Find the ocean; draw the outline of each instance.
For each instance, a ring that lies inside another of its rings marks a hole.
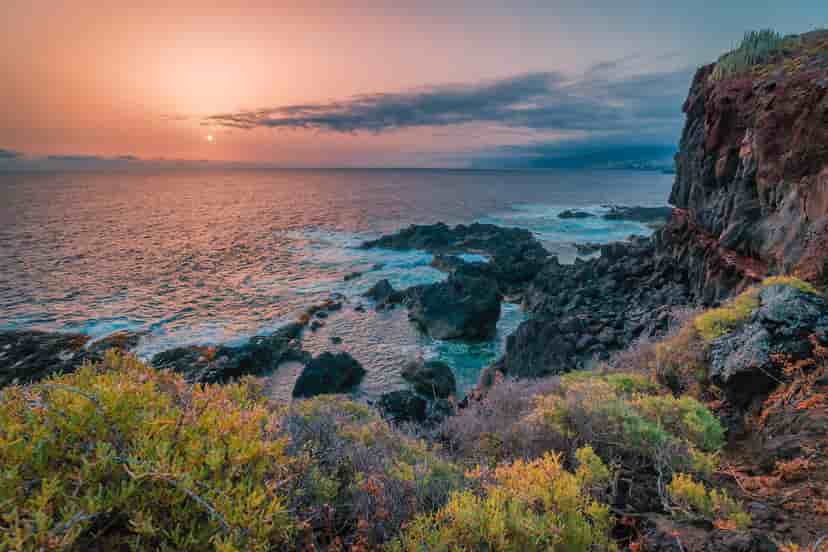
[[[137,353],[145,358],[176,345],[238,343],[294,320],[304,309],[338,292],[349,298],[344,309],[332,315],[318,332],[305,331],[304,348],[311,352],[348,350],[369,372],[356,394],[370,398],[403,385],[398,372],[406,361],[419,355],[444,360],[452,367],[462,391],[475,384],[479,371],[500,356],[506,338],[525,317],[518,305],[505,304],[494,341],[474,344],[434,340],[423,335],[408,321],[404,308],[380,312],[355,310],[362,292],[384,277],[396,288],[438,281],[446,276],[430,266],[431,255],[424,253],[358,249],[359,243],[411,224],[486,222],[529,229],[563,262],[574,262],[576,242],[607,242],[652,232],[645,225],[628,221],[609,221],[601,218],[561,219],[556,215],[572,207],[600,214],[609,204],[664,206],[674,177],[654,172],[540,170],[526,171],[400,170],[238,170],[0,173],[0,329],[36,329],[84,333],[95,339],[123,329],[148,332]],[[283,366],[271,376],[275,395],[288,396],[300,366]],[[364,275],[346,282],[344,276],[357,270]],[[342,344],[332,344],[331,337],[341,337]]]

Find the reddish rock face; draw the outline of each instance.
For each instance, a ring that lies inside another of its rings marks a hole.
[[[717,81],[710,78],[714,65],[702,67],[696,74],[684,107],[687,118],[676,160],[677,174],[670,201],[685,214],[662,231],[663,245],[669,255],[671,248],[702,278],[698,289],[716,289],[726,294],[763,275],[762,271],[795,273],[811,281],[824,280],[828,255],[828,30],[801,35],[798,46],[747,73]],[[697,240],[699,251],[670,239],[677,236]],[[716,280],[722,272],[728,273],[727,283]]]

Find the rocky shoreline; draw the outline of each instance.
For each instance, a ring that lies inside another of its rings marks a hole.
[[[529,316],[507,340],[505,355],[489,368],[507,375],[533,378],[585,368],[640,339],[663,335],[670,327],[673,308],[709,303],[693,286],[691,279],[664,244],[674,242],[683,218],[674,215],[652,238],[632,237],[627,241],[595,246],[599,257],[564,265],[558,262],[529,231],[486,224],[449,226],[442,223],[412,226],[361,245],[365,248],[426,251],[434,255],[432,266],[449,274],[443,282],[396,290],[383,279],[363,295],[377,310],[404,306],[413,325],[435,339],[473,341],[493,339],[503,300],[519,303]],[[177,371],[194,383],[224,383],[245,375],[263,375],[274,372],[281,363],[295,361],[306,365],[314,360],[301,346],[303,331],[315,331],[329,315],[341,309],[346,297],[336,296],[308,308],[298,320],[268,335],[253,337],[243,345],[187,346],[156,353],[149,363],[156,368]],[[84,335],[7,331],[0,333],[0,372],[5,383],[27,383],[51,374],[67,372],[85,361],[100,360],[107,348],[134,351],[142,337],[139,333],[121,332],[90,344]],[[663,208],[614,207],[605,215],[651,221],[666,214]],[[486,261],[465,261],[460,255],[474,253]]]
[[[531,316],[508,341],[507,353],[493,368],[517,377],[534,377],[581,367],[593,359],[603,358],[645,332],[654,333],[665,324],[646,310],[648,305],[665,305],[656,297],[642,305],[639,297],[627,297],[625,288],[612,288],[614,281],[650,272],[651,239],[634,238],[630,243],[601,246],[599,258],[569,266],[559,264],[529,231],[486,224],[449,226],[441,223],[411,227],[366,243],[361,247],[424,251],[434,254],[432,265],[448,275],[443,282],[396,290],[383,279],[363,295],[370,305],[379,310],[403,306],[414,326],[432,337],[441,340],[485,341],[493,339],[503,301],[520,302]],[[327,356],[314,357],[301,347],[304,331],[314,331],[350,299],[334,295],[322,303],[309,307],[299,319],[267,335],[255,336],[242,345],[196,345],[172,348],[155,354],[149,361],[151,366],[180,373],[191,383],[225,383],[246,375],[268,375],[285,362],[300,362],[312,373],[331,372],[331,378],[321,377],[312,394],[343,391],[358,382],[358,378],[345,387],[336,383],[335,374],[341,371],[342,362],[326,362]],[[144,335],[140,333],[120,332],[93,342],[83,335],[29,331],[0,331],[0,384],[28,383],[56,374],[70,372],[85,362],[101,361],[109,348],[127,352],[135,351]],[[619,302],[638,303],[640,323],[630,326],[619,321],[636,318],[621,310],[610,317],[608,313],[619,306],[613,301],[597,309],[598,298],[608,302],[613,295]],[[554,339],[537,339],[536,329],[542,326],[547,334],[551,329],[546,320],[557,319]],[[413,391],[430,405],[437,399],[446,399],[449,395],[428,396],[415,384]],[[679,304],[687,299],[686,289],[678,285],[670,303]],[[418,409],[417,401],[398,397],[392,403]],[[472,253],[485,260],[467,261],[460,256]],[[558,304],[558,295],[569,297],[567,304]],[[629,208],[630,216],[638,216],[637,208]],[[624,262],[615,262],[625,255],[630,258]]]

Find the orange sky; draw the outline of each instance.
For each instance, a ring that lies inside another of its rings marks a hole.
[[[559,2],[539,9],[534,1],[509,9],[490,2],[232,2],[232,7],[213,8],[208,1],[144,2],[135,7],[122,2],[6,0],[3,5],[0,69],[3,102],[0,106],[0,148],[19,150],[30,155],[73,154],[257,161],[292,164],[365,164],[369,158],[392,164],[451,155],[456,150],[513,142],[510,133],[472,124],[440,129],[418,128],[378,134],[291,130],[233,130],[201,126],[202,117],[217,113],[345,99],[355,94],[403,91],[433,84],[475,82],[529,72],[554,70],[576,74],[594,63],[655,48],[666,40],[661,32],[646,33],[647,21],[634,20],[625,26],[611,8],[580,9],[576,2]],[[532,139],[568,135],[549,128]],[[671,31],[679,43],[689,35]],[[204,138],[211,132],[217,139],[211,144]]]

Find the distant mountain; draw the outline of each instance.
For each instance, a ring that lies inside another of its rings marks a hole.
[[[539,168],[592,169],[618,169],[674,172],[674,156],[676,152],[675,146],[655,145],[614,145],[592,146],[556,146],[540,145],[540,146],[525,148],[517,154],[516,147],[503,156],[475,162],[474,166],[480,168]]]

